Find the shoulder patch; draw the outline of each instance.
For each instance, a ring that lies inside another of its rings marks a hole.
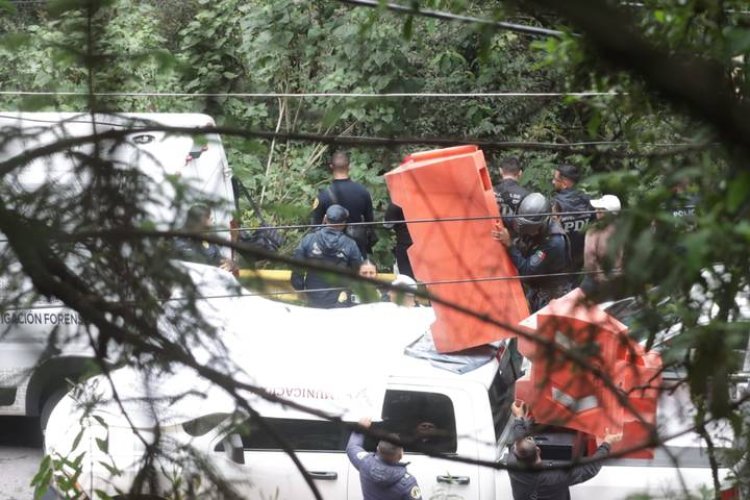
[[[319,206],[320,202],[319,197],[316,196],[314,199],[312,207],[312,210],[314,210]]]
[[[356,456],[359,460],[362,460],[368,456],[370,454],[366,451],[361,451],[357,453]]]
[[[410,497],[414,499],[420,499],[421,497],[421,491],[419,487],[415,486],[411,488],[410,493]]]

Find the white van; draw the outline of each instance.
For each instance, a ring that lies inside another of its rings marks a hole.
[[[227,354],[241,370],[232,373],[235,380],[252,383],[274,395],[341,417],[347,423],[369,415],[388,431],[398,431],[403,439],[420,438],[416,430],[429,423],[433,433],[418,443],[446,456],[434,458],[407,446],[403,462],[409,462],[408,471],[418,479],[424,499],[481,500],[512,498],[509,478],[501,466],[507,454],[514,382],[521,372],[511,345],[481,347],[465,357],[435,355],[422,335],[434,319],[430,308],[407,308],[381,303],[334,310],[318,310],[276,303],[257,296],[218,299],[214,305]],[[264,399],[248,391],[239,391],[262,420],[236,405],[226,393],[187,368],[166,374],[147,374],[128,368],[112,373],[112,382],[130,419],[124,417],[109,380],[102,375],[88,380],[66,395],[50,416],[47,449],[60,474],[75,474],[68,464],[76,456],[81,470],[71,487],[90,496],[96,490],[115,496],[129,492],[144,465],[146,445],[158,439],[163,452],[154,462],[155,476],[145,486],[150,498],[173,498],[180,494],[196,498],[225,498],[230,496],[213,485],[210,474],[232,486],[241,498],[307,499],[315,498],[302,475],[270,428],[294,451],[324,499],[362,500],[358,473],[345,455],[349,427]],[[646,493],[656,498],[683,498],[682,482],[693,493],[712,486],[708,455],[693,432],[672,439],[650,459],[610,459],[594,479],[571,488],[572,499],[616,499]],[[693,425],[688,391],[664,392],[657,419],[660,436],[674,435]],[[544,459],[567,461],[579,459],[592,452],[580,443],[591,437],[559,429],[536,436]],[[222,369],[210,352],[211,343],[189,348],[198,361]],[[711,429],[717,448],[731,446],[731,435],[720,429]],[[204,282],[217,284],[209,275],[213,273],[231,287],[231,276],[206,268]],[[100,403],[88,414],[85,402],[95,399]],[[196,471],[193,458],[209,468]]]
[[[208,115],[181,113],[105,114],[0,112],[0,164],[26,153],[67,140],[115,131],[127,131],[121,139],[100,143],[99,155],[123,169],[135,169],[151,178],[151,203],[144,207],[150,219],[161,229],[180,226],[186,210],[195,202],[211,202],[217,227],[229,229],[234,205],[230,171],[220,137],[215,134],[192,134],[153,130],[160,127],[198,128],[216,126]],[[76,334],[84,325],[80,316],[60,303],[35,297],[31,284],[16,265],[9,265],[0,275],[0,415],[41,415],[43,427],[54,403],[68,388],[67,379],[74,380],[92,371],[91,352],[87,340]],[[26,199],[33,200],[38,189],[51,187],[70,196],[76,196],[87,179],[81,178],[76,168],[80,155],[92,155],[94,147],[90,142],[70,146],[21,165],[4,176],[0,194],[7,204],[10,197],[2,194],[26,195]],[[187,188],[180,191],[181,205],[177,206],[175,179]],[[11,296],[25,295],[32,298],[9,303]],[[0,252],[6,252],[5,242],[0,240]]]

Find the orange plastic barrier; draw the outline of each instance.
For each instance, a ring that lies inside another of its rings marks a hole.
[[[406,220],[493,217],[484,219],[407,224],[414,243],[407,252],[417,279],[424,282],[452,281],[444,284],[428,284],[429,291],[437,297],[510,325],[515,325],[529,314],[520,280],[480,280],[490,277],[516,277],[517,273],[505,248],[491,237],[491,232],[500,217],[483,154],[475,145],[416,153],[407,156],[403,163],[385,176],[391,199],[403,209]],[[441,304],[433,303],[437,320],[432,326],[433,339],[438,352],[453,352],[516,335],[495,326]]]
[[[623,429],[624,439],[615,446],[613,451],[635,448],[646,444],[654,428],[659,394],[661,361],[657,353],[644,351],[642,347],[627,336],[627,327],[597,306],[582,302],[582,293],[577,289],[547,306],[520,323],[531,334],[542,340],[571,351],[578,356],[586,356],[586,370],[558,351],[551,351],[539,343],[527,340],[519,343],[519,350],[532,361],[532,369],[516,383],[516,396],[528,403],[537,422],[575,429],[601,438],[608,427],[612,433]],[[627,456],[635,458],[653,458],[653,449],[644,448]],[[603,377],[610,380],[612,385],[604,384]],[[596,376],[594,370],[599,371],[604,377]],[[612,387],[620,388],[616,393]]]
[[[615,367],[616,371],[614,379],[619,382],[631,405],[634,412],[626,409],[624,413],[624,440],[613,447],[613,452],[643,446],[650,441],[652,432],[655,427],[658,401],[660,395],[662,362],[659,354],[653,351],[645,352],[642,346],[631,341],[627,348],[621,347]],[[654,458],[653,448],[645,447],[641,450],[625,454],[629,458]]]

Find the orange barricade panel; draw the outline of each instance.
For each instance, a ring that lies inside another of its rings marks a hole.
[[[575,307],[578,316],[542,314],[537,315],[537,336],[580,356],[585,352],[592,354],[587,357],[587,366],[583,367],[559,352],[552,354],[546,349],[538,349],[532,359],[531,379],[536,396],[529,403],[538,422],[562,426],[586,432],[596,436],[603,436],[607,427],[613,430],[622,428],[623,410],[617,403],[615,395],[592,370],[607,371],[608,363],[616,358],[617,350],[616,332],[605,329],[600,325],[585,320],[579,309]]]
[[[457,221],[407,223],[413,242],[408,251],[413,270],[418,280],[428,283],[428,291],[441,299],[513,326],[529,315],[520,280],[486,280],[493,277],[516,277],[517,273],[505,248],[491,237],[491,232],[500,217],[483,154],[475,145],[412,154],[397,168],[385,176],[392,201],[402,207],[406,220],[433,219],[462,219]],[[439,352],[453,352],[516,335],[464,313],[434,302],[433,307],[437,318],[431,329],[435,346]]]
[[[596,305],[584,303],[581,290],[575,290],[564,297],[551,301],[549,305],[522,321],[520,326],[532,336],[588,357],[588,367],[597,369],[619,389],[616,393],[599,378],[563,356],[560,351],[549,351],[539,344],[528,339],[519,343],[519,349],[532,361],[532,369],[516,383],[516,396],[529,404],[538,423],[559,425],[584,432],[601,438],[608,427],[612,432],[623,429],[624,439],[614,447],[613,451],[632,449],[646,444],[655,425],[657,404],[659,396],[661,360],[657,352],[644,352],[644,348],[627,336],[627,327]],[[653,458],[653,450],[648,448],[626,455],[631,458]]]

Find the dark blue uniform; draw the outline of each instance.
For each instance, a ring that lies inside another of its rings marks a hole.
[[[306,235],[295,250],[294,258],[300,260],[312,260],[343,268],[358,269],[363,259],[361,254],[355,242],[341,231],[325,226],[320,229]],[[296,290],[308,290],[332,288],[337,286],[330,277],[325,276],[313,271],[306,272],[294,270],[291,277],[292,285]],[[314,307],[330,308],[345,305],[345,302],[339,304],[339,298],[343,290],[326,290],[306,293],[309,304]]]
[[[520,185],[515,179],[505,178],[500,183],[495,189],[495,196],[502,216],[505,217],[517,214],[518,207],[525,196],[529,194],[528,190]]]
[[[514,179],[507,178],[502,180],[500,184],[495,189],[495,195],[502,218],[504,226],[509,230],[512,235],[517,235],[515,222],[513,216],[517,213],[520,202],[530,193],[527,189],[523,187]]]
[[[527,466],[528,470],[510,470],[509,474],[514,500],[570,500],[569,486],[581,483],[590,479],[597,475],[602,466],[602,461],[598,460],[591,463],[579,465],[569,469],[549,469],[551,462],[545,462],[533,468]],[[518,419],[512,424],[511,443],[513,443],[529,434],[531,423],[528,419]],[[610,450],[609,444],[604,443],[598,447],[592,459],[601,459],[608,455]],[[519,461],[511,447],[507,463],[512,468],[521,468],[525,465]]]
[[[562,215],[559,217],[560,223],[570,239],[570,249],[572,260],[572,271],[580,271],[583,267],[583,260],[586,225],[592,221],[596,220],[593,207],[591,205],[589,196],[582,192],[573,188],[560,190],[553,198],[553,202],[558,212],[591,212],[586,214]]]
[[[375,454],[368,452],[363,448],[364,436],[354,431],[350,436],[346,451],[350,461],[359,472],[362,491],[364,500],[422,500],[421,492],[416,479],[406,471],[406,464],[388,464]]]
[[[339,204],[348,210],[349,214],[348,222],[373,222],[373,205],[370,193],[364,186],[349,179],[335,179],[330,186],[320,190],[314,204],[311,220],[311,224],[321,224],[327,209],[334,204]],[[356,241],[361,253],[365,255],[371,251],[368,236],[372,229],[367,226],[348,226],[347,233]]]
[[[187,261],[220,266],[224,258],[221,253],[221,249],[218,245],[204,241],[203,242],[188,238],[177,238],[174,242],[174,248],[179,257],[177,258]]]
[[[408,255],[407,250],[413,243],[404,216],[403,209],[399,206],[391,202],[387,208],[384,217],[385,222],[384,227],[391,229],[395,232],[396,239],[396,243],[393,249],[393,253],[397,263],[399,274],[403,274],[415,278]]]
[[[570,271],[570,249],[567,236],[558,223],[550,220],[548,229],[542,234],[531,238],[526,237],[517,239],[509,249],[510,256],[520,275],[525,276],[564,273]],[[569,276],[542,276],[524,280],[527,299],[532,312],[544,307],[551,299],[559,297],[570,291],[573,287]]]

